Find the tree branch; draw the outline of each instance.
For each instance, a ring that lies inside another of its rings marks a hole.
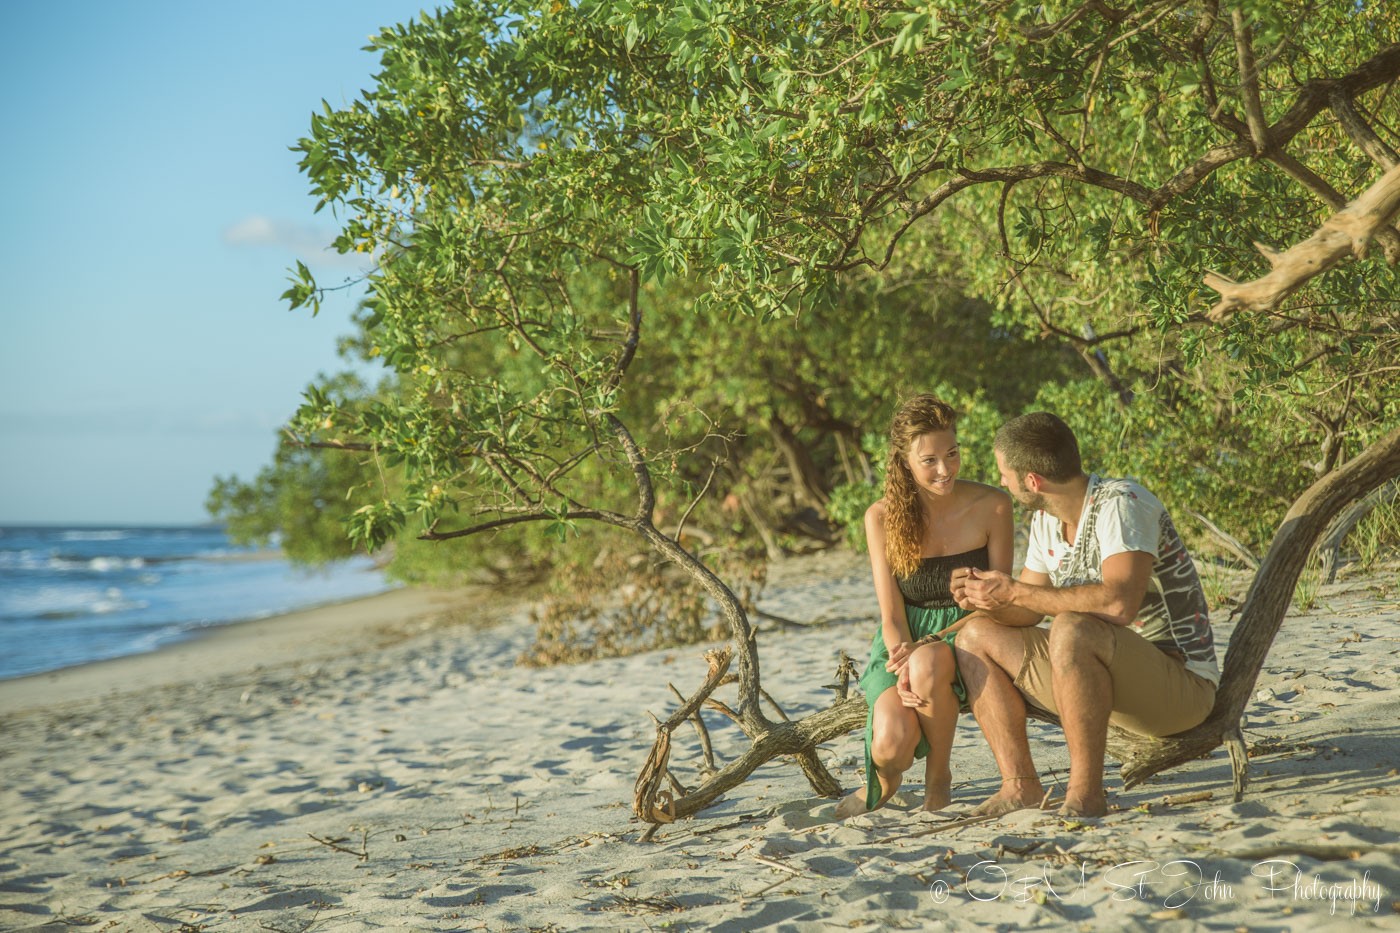
[[[1384,170],[1392,169],[1400,160],[1396,152],[1377,135],[1357,111],[1351,96],[1340,91],[1334,91],[1330,98],[1331,109],[1338,119],[1345,132],[1362,151]]]
[[[717,471],[722,461],[717,456],[712,462],[711,468],[707,477],[705,484],[689,505],[678,521],[676,530],[672,537],[680,541],[687,521],[694,510],[710,489]]]
[[[640,336],[641,316],[639,300],[640,275],[637,269],[631,268],[629,272],[628,300],[629,318],[627,334],[623,347],[623,351],[608,378],[607,385],[609,391],[615,390],[620,383],[634,357],[639,344]]]
[[[1213,272],[1204,277],[1205,284],[1222,295],[1207,315],[1212,321],[1221,322],[1240,309],[1271,311],[1291,294],[1350,254],[1362,257],[1368,244],[1400,210],[1400,165],[1391,169],[1352,203],[1329,219],[1310,237],[1282,253],[1260,244],[1256,244],[1272,267],[1269,273],[1251,282],[1239,283]]]
[[[1252,33],[1243,13],[1238,7],[1232,10],[1232,26],[1241,82],[1240,86],[1249,132],[1256,155],[1262,155],[1269,151],[1272,145],[1261,101],[1257,70],[1254,56]]]
[[[910,208],[908,217],[891,237],[884,258],[876,268],[883,269],[888,267],[903,236],[918,220],[932,212],[956,193],[977,184],[994,183],[1016,183],[1039,178],[1060,177],[1078,181],[1117,192],[1137,201],[1149,203],[1153,195],[1151,190],[1132,180],[1096,169],[1051,160],[1023,165],[975,169],[960,167],[951,169],[957,177],[950,179]],[[867,259],[850,262],[840,261],[819,266],[830,271],[847,271],[861,265],[876,265]]]
[[[563,513],[532,513],[493,520],[461,529],[445,532],[430,530],[418,535],[419,540],[432,541],[442,541],[465,537],[498,528],[531,522],[563,520],[597,520],[609,524],[627,528],[635,528],[635,521],[619,514],[604,510],[583,509],[581,510],[570,510]]]
[[[1293,103],[1281,119],[1268,128],[1268,137],[1274,147],[1282,147],[1306,127],[1319,112],[1327,107],[1333,95],[1338,93],[1353,97],[1366,91],[1394,81],[1400,76],[1400,42],[1389,46],[1342,78],[1314,79],[1303,85]],[[1152,192],[1147,202],[1148,211],[1158,211],[1171,200],[1193,187],[1218,168],[1251,154],[1253,148],[1250,142],[1235,141],[1214,147]],[[1210,77],[1202,52],[1203,88],[1207,88]]]
[[[1057,21],[1042,26],[1020,27],[1023,36],[1033,41],[1039,41],[1053,37],[1067,29],[1077,21],[1091,12],[1097,12],[1106,20],[1114,24],[1122,23],[1130,14],[1126,11],[1116,10],[1100,0],[1087,0],[1084,4]]]
[[[638,489],[639,501],[635,521],[651,524],[655,508],[655,491],[644,456],[631,433],[616,415],[609,413],[605,416],[609,425],[618,437],[633,472]]]

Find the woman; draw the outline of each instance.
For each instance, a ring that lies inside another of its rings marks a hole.
[[[958,479],[959,459],[954,409],[934,396],[925,394],[907,400],[895,414],[890,429],[890,451],[883,498],[867,509],[864,521],[882,624],[873,637],[870,661],[860,681],[868,702],[865,755],[866,785],[839,803],[836,814],[843,818],[880,807],[898,790],[904,772],[916,757],[926,757],[924,809],[937,811],[950,803],[950,754],[959,705],[966,698],[958,678],[951,643],[967,612],[954,605],[949,588],[950,574],[960,566],[1011,572],[1013,541],[1011,497],[997,488]]]

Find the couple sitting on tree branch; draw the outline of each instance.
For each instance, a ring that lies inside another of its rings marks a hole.
[[[939,810],[951,801],[950,753],[959,706],[969,706],[993,752],[1001,777],[1001,789],[974,812],[991,815],[1040,806],[1046,797],[1031,756],[1026,729],[1027,703],[1060,717],[1070,756],[1070,775],[1061,815],[1100,816],[1108,811],[1102,778],[1109,723],[1139,734],[1162,737],[1192,728],[1210,714],[1220,676],[1203,591],[1193,563],[1161,502],[1135,482],[1084,474],[1075,435],[1060,418],[1044,412],[1018,417],[1002,426],[993,443],[1001,484],[1011,494],[957,478],[960,464],[954,410],[932,395],[920,395],[903,404],[892,420],[885,494],[864,516],[881,621],[861,683],[868,701],[865,760],[867,786],[844,799],[836,811],[842,818],[882,806],[894,793],[915,757],[926,757],[926,809]],[[1019,579],[1012,579],[1012,498],[1034,511],[1026,559]]]

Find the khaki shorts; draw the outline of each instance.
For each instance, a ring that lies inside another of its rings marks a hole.
[[[1135,632],[1122,626],[1110,625],[1115,639],[1115,647],[1109,666],[1113,683],[1112,724],[1134,733],[1157,737],[1175,734],[1191,728],[1203,721],[1213,707],[1216,688],[1211,682],[1187,670],[1183,662],[1161,650]],[[1059,715],[1052,688],[1052,671],[1048,648],[1049,630],[1043,626],[1022,628],[1025,651],[1022,667],[1014,682],[1022,694],[1037,707]]]

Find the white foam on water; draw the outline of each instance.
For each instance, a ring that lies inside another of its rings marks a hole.
[[[111,587],[106,589],[101,599],[96,600],[89,604],[88,608],[91,613],[99,615],[132,610],[141,610],[149,607],[149,601],[128,599],[120,588]]]
[[[131,532],[120,530],[90,530],[78,531],[66,531],[60,536],[60,540],[67,541],[108,541],[123,540],[131,536]]]
[[[89,559],[86,565],[88,569],[102,573],[130,569],[139,569],[146,566],[146,561],[141,557],[126,558],[106,556]]]
[[[231,559],[250,551],[230,546],[221,532],[209,529],[85,529],[44,531],[7,529],[6,548],[0,547],[0,679],[111,656],[141,652],[190,637],[197,630],[243,619],[258,618],[383,591],[392,587],[366,557],[306,573],[277,558],[248,561]]]

